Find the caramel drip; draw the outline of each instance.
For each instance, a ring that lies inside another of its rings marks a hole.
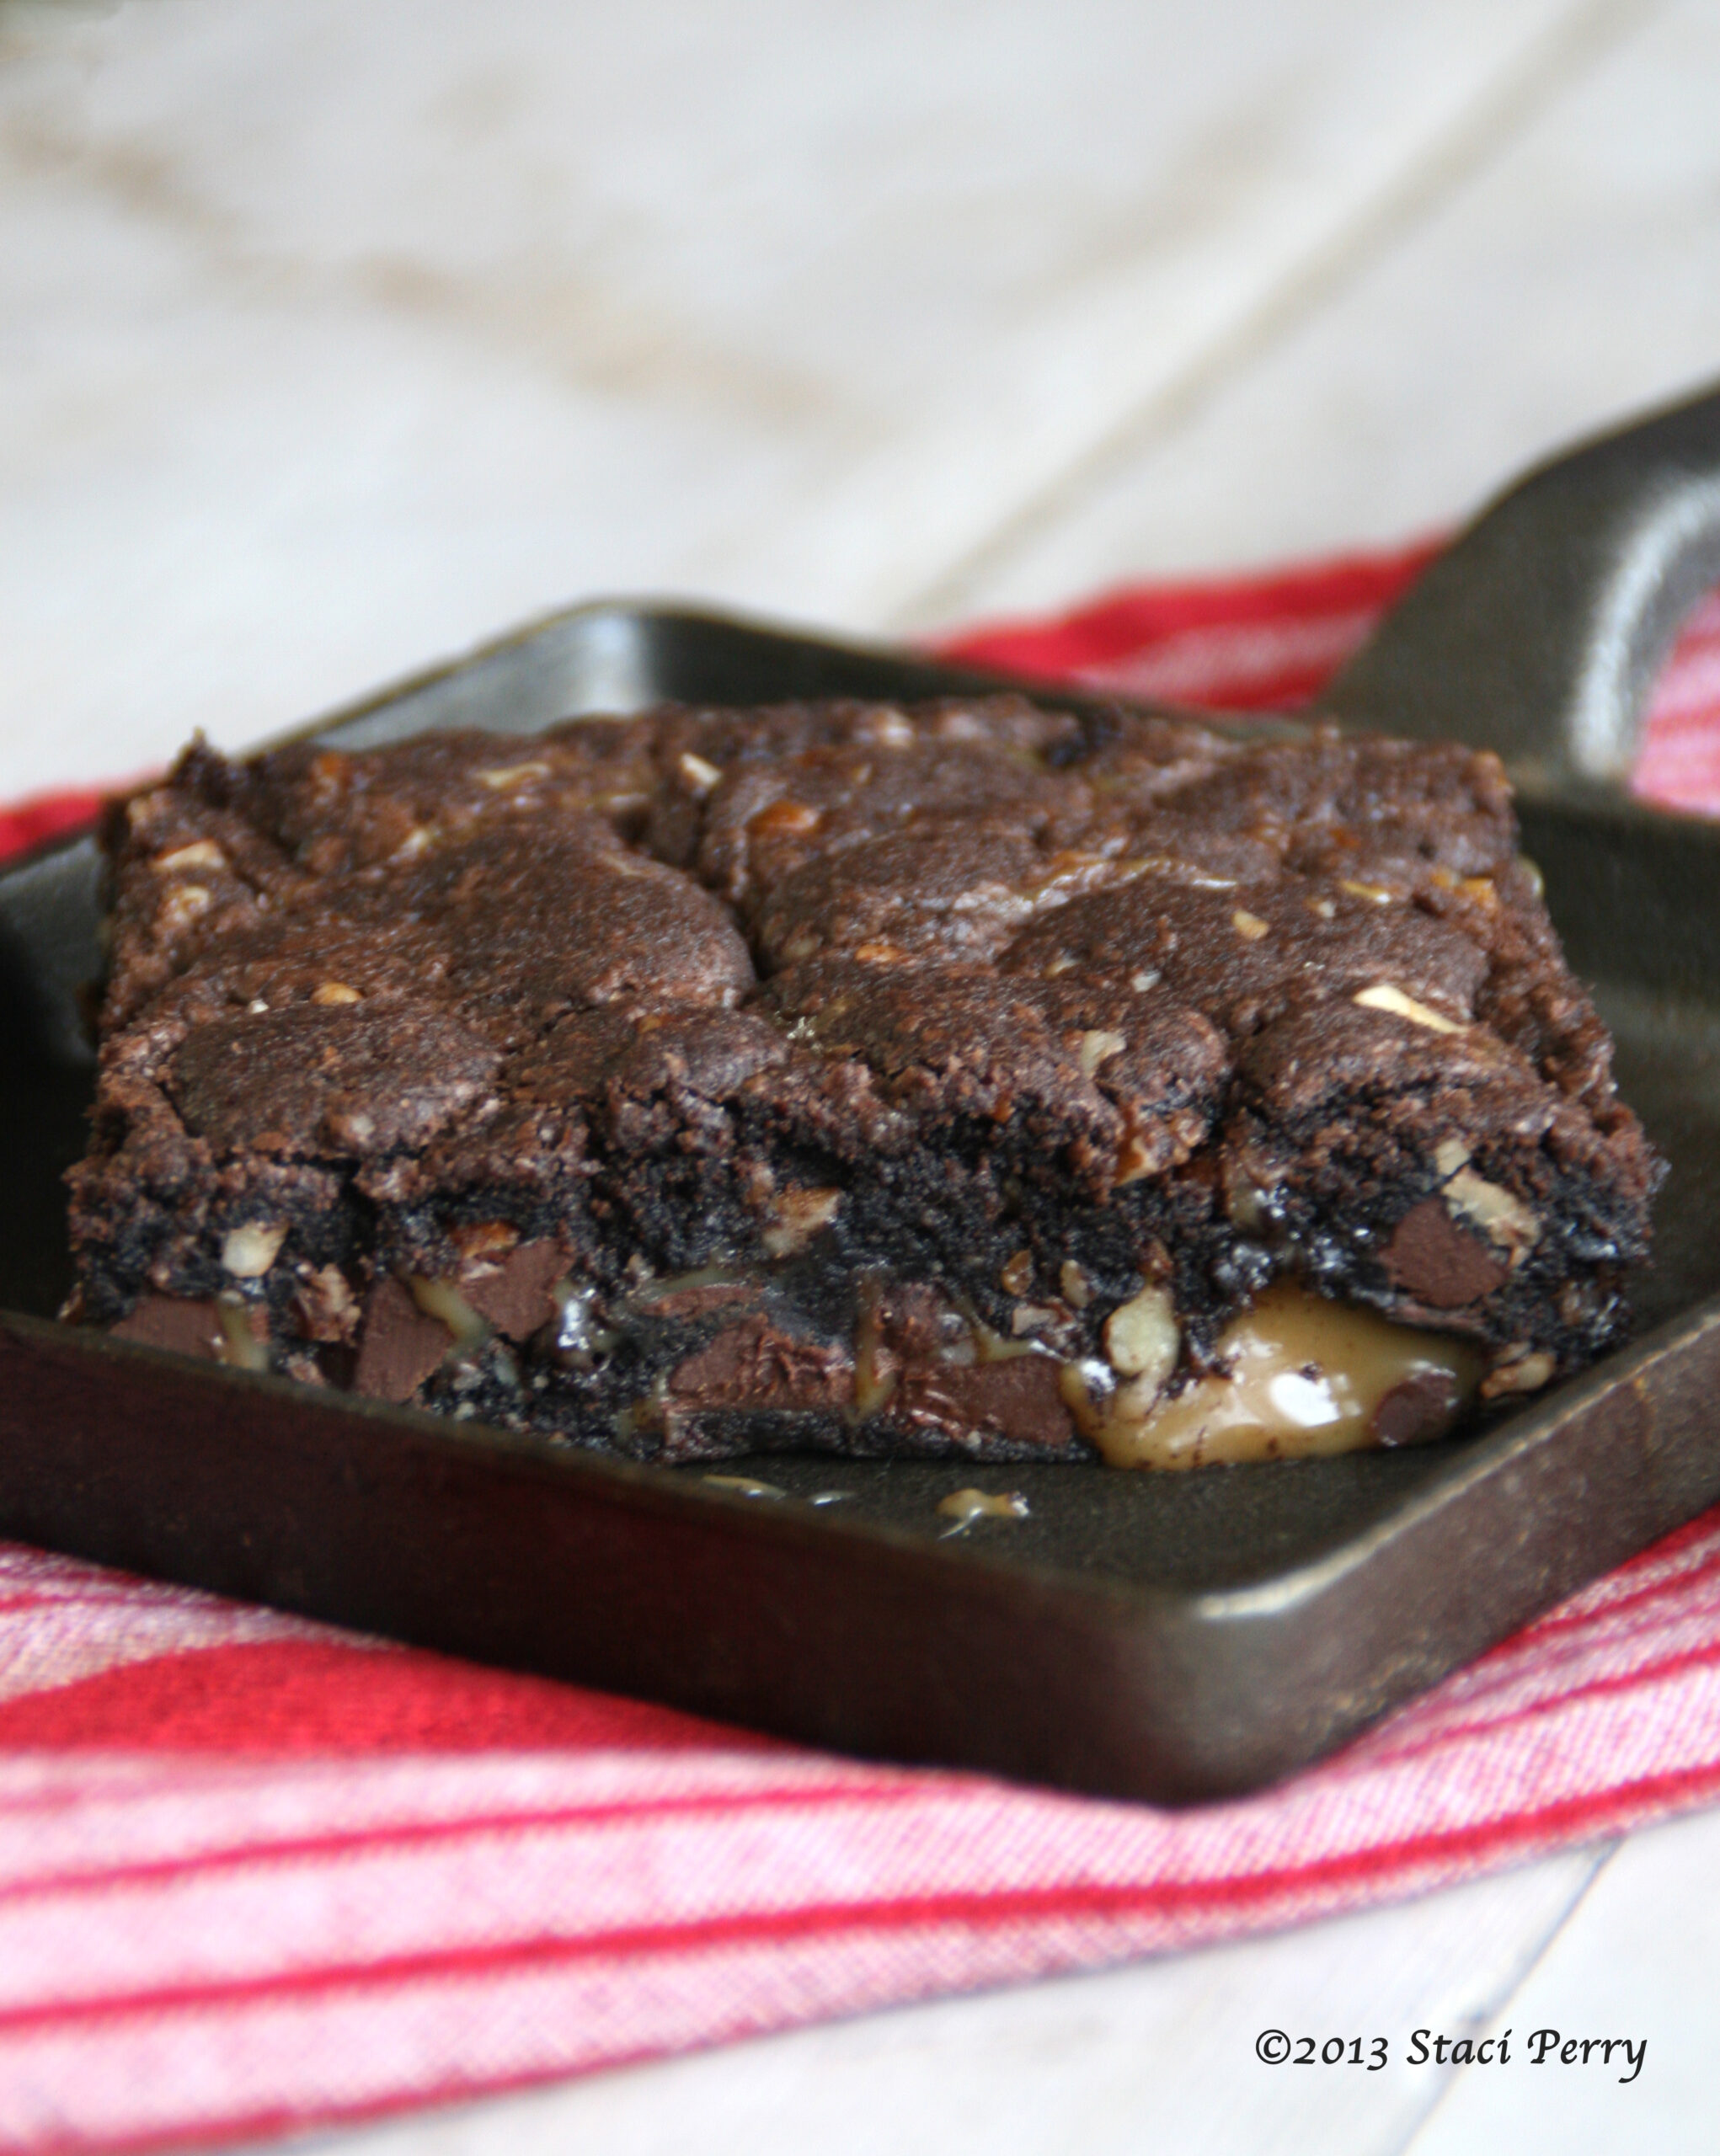
[[[1106,1460],[1115,1466],[1171,1468],[1342,1452],[1376,1444],[1375,1417],[1390,1393],[1419,1379],[1445,1381],[1456,1406],[1473,1399],[1484,1360],[1476,1349],[1448,1336],[1406,1327],[1283,1283],[1269,1290],[1227,1327],[1218,1345],[1226,1374],[1210,1375],[1142,1412],[1123,1385],[1106,1401],[1096,1401],[1086,1426]]]

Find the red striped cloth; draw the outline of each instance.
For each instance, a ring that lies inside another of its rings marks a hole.
[[[1290,1785],[1250,1799],[1175,1813],[827,1758],[642,1704],[478,1668],[14,1546],[0,1545],[0,2139],[8,2148],[120,2149],[258,2136],[540,2080],[934,1994],[1108,1963],[1403,1897],[1707,1801],[1720,1790],[1720,1510],[1673,1536]],[[1425,550],[1276,577],[1124,593],[1056,622],[996,628],[961,639],[963,654],[1185,702],[1265,707],[1311,693],[1425,558]],[[1637,783],[1653,797],[1720,810],[1720,604],[1695,622],[1662,686]],[[0,830],[15,846],[73,819],[63,800],[17,812]]]
[[[1146,699],[1246,710],[1289,709],[1308,701],[1364,639],[1375,621],[1438,551],[1425,543],[1395,552],[1369,554],[1254,578],[1125,589],[1055,620],[998,624],[963,634],[943,646],[946,655]],[[1642,798],[1708,814],[1720,814],[1720,593],[1716,593],[1688,621],[1653,701],[1632,787]]]

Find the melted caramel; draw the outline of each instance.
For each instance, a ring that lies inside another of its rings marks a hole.
[[[1284,1283],[1272,1289],[1227,1328],[1218,1346],[1228,1373],[1198,1380],[1171,1400],[1144,1401],[1135,1385],[1123,1384],[1108,1395],[1089,1381],[1082,1425],[1111,1465],[1185,1468],[1215,1463],[1338,1453],[1375,1444],[1374,1417],[1388,1395],[1404,1384],[1430,1378],[1448,1382],[1460,1404],[1473,1398],[1484,1359],[1476,1349],[1450,1337],[1406,1327]]]
[[[251,1307],[233,1295],[224,1293],[216,1299],[217,1315],[222,1331],[216,1348],[216,1358],[230,1367],[265,1372],[270,1368],[271,1356],[266,1336],[259,1340],[252,1329]]]
[[[942,1531],[942,1540],[965,1533],[977,1520],[987,1518],[1017,1519],[1028,1516],[1028,1501],[1018,1492],[991,1494],[970,1486],[947,1494],[937,1502],[937,1512],[955,1523]]]
[[[708,1485],[728,1490],[742,1497],[773,1500],[783,1498],[788,1493],[777,1486],[746,1476],[711,1473],[701,1478]]]

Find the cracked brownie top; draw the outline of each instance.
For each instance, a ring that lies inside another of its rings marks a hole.
[[[447,733],[361,753],[307,743],[234,764],[200,746],[112,818],[115,911],[94,1143],[72,1181],[81,1315],[313,1378],[434,1401],[466,1369],[481,1412],[644,1452],[734,1450],[777,1413],[782,1442],[1126,1453],[1145,1422],[1235,1379],[1251,1350],[1237,1324],[1287,1293],[1349,1305],[1460,1343],[1469,1360],[1409,1435],[1450,1422],[1452,1387],[1523,1392],[1589,1358],[1619,1335],[1623,1273],[1645,1254],[1656,1161],[1612,1084],[1608,1037],[1560,955],[1496,759],[1482,751],[1307,731],[1253,742],[1122,709],[1079,718],[1006,697],[905,707],[848,702],[580,720],[526,738]],[[932,1373],[946,1404],[908,1411]]]

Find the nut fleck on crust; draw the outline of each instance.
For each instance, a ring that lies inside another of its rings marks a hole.
[[[528,739],[446,733],[363,753],[304,744],[233,764],[200,746],[110,817],[115,923],[93,1144],[71,1179],[80,1313],[134,1338],[656,1459],[708,1458],[773,1445],[1007,1460],[1103,1457],[1167,1464],[1423,1439],[1449,1428],[1468,1399],[1514,1401],[1588,1362],[1621,1337],[1627,1275],[1645,1257],[1657,1162],[1613,1086],[1608,1038],[1558,951],[1495,758],[1458,746],[1341,738],[1329,727],[1249,745],[1200,726],[1117,710],[1080,718],[1003,697],[903,707],[842,702],[570,722]],[[1354,1334],[1375,1378],[1322,1365]]]

